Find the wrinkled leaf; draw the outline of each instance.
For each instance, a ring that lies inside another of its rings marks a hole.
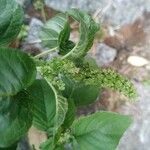
[[[77,149],[79,150],[115,150],[118,144],[120,139],[125,131],[129,126],[131,122],[131,118],[129,116],[125,116],[118,114],[107,112],[99,112],[85,117],[83,117],[73,123],[72,130],[72,134],[74,135],[76,142],[75,147],[80,147]],[[75,148],[73,149],[76,150]]]
[[[14,95],[23,89],[24,89],[31,85],[35,79],[36,75],[36,68],[34,63],[32,59],[26,54],[17,50],[9,48],[0,48],[0,96],[7,96]]]
[[[39,129],[45,131],[46,131],[51,128],[52,128],[54,124],[54,120],[56,111],[56,106],[55,95],[53,91],[46,81],[44,80],[36,80],[33,84],[33,85],[28,88],[28,90],[30,94],[33,99],[34,109],[33,114],[34,116],[33,121],[33,125]]]
[[[67,100],[63,97],[57,94],[55,90],[45,81],[47,80],[36,80],[32,86],[28,88],[28,90],[31,96],[34,100],[34,125],[41,130],[43,130],[49,132],[54,132],[53,129],[56,131],[62,124],[64,121],[65,117],[68,107]]]
[[[64,14],[60,14],[56,15],[56,16],[52,18],[48,21],[46,23],[41,29],[41,30],[39,34],[43,47],[44,46],[48,48],[54,48],[59,47],[59,43],[58,41],[60,33],[64,28],[67,23],[68,25],[67,20],[67,16]]]
[[[96,33],[99,29],[99,25],[93,20],[91,16],[90,16],[86,13],[77,9],[72,9],[68,11],[67,10],[66,14],[59,14],[48,21],[41,30],[40,34],[40,38],[43,45],[44,46],[50,48],[56,48],[56,46],[59,50],[59,54],[64,55],[66,55],[62,58],[66,58],[77,59],[81,57],[84,57],[91,47],[92,47],[94,39]],[[79,40],[76,45],[74,42],[73,42],[69,40],[70,36],[71,29],[69,24],[68,17],[68,16],[72,17],[75,20],[79,22],[79,31],[80,35]]]
[[[91,16],[90,16],[86,13],[80,10],[76,9],[69,9],[71,10],[67,11],[68,16],[70,16],[74,19],[79,22],[79,29],[80,37],[78,42],[70,52],[66,54],[64,58],[78,59],[79,58],[84,57],[91,47],[92,47],[94,39],[96,33],[99,29],[99,25],[93,20]]]
[[[17,36],[21,28],[22,23],[23,19],[23,11],[21,7],[17,4],[15,0],[0,0],[0,46],[5,46],[7,45],[14,40]]]
[[[6,112],[0,113],[0,146],[1,148],[10,146],[19,140],[22,136],[26,134],[32,123],[32,101],[29,96],[25,91],[19,93],[15,96],[7,98],[5,97],[1,98],[1,102],[2,100],[5,104],[5,100],[10,101],[9,111],[8,109],[6,109]]]

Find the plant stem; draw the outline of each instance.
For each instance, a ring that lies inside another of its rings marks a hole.
[[[41,14],[43,18],[43,21],[45,24],[46,20],[46,15],[44,7],[44,3],[43,1],[43,6],[41,10]]]
[[[33,57],[35,58],[39,58],[49,54],[51,52],[57,50],[58,47],[55,47],[55,48],[48,50],[45,51]]]

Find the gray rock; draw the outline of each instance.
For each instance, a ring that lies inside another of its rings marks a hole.
[[[113,26],[118,26],[134,22],[138,17],[142,15],[144,11],[150,11],[150,0],[106,0],[108,1],[104,0],[45,0],[47,6],[51,7],[54,9],[61,11],[65,11],[73,7],[81,9],[89,12],[93,14],[95,12],[98,10],[102,9],[106,11],[103,11],[103,17],[99,18],[99,19],[105,23],[108,23],[112,25]],[[108,9],[105,9],[106,8]]]
[[[31,6],[32,2],[32,0],[17,0],[15,1],[23,7],[26,8],[29,6]]]
[[[102,8],[104,6],[106,6],[108,2],[104,0],[91,0],[93,1],[89,0],[45,0],[47,6],[51,7],[60,11],[65,11],[71,8],[79,8],[89,12],[94,12],[97,8],[101,7]],[[96,7],[96,8],[93,7],[97,6]]]
[[[107,65],[112,62],[115,58],[117,54],[117,50],[106,45],[102,43],[101,44],[97,44],[95,51],[92,53],[92,57],[96,59],[96,61],[99,66],[106,65]]]
[[[29,144],[28,139],[25,137],[26,138],[22,138],[18,145],[17,150],[31,150],[31,148]]]
[[[139,97],[138,102],[132,105],[128,105],[124,111],[125,114],[131,114],[134,116],[134,120],[132,125],[131,126],[126,132],[120,142],[119,147],[118,145],[118,150],[149,150],[150,144],[150,86],[140,85],[142,84],[137,84],[137,88],[139,95]]]
[[[25,43],[24,44],[24,49],[26,49],[25,46],[29,46],[29,45],[34,47],[38,49],[42,49],[42,47],[40,43],[41,39],[40,41],[39,34],[39,32],[41,28],[43,25],[42,21],[39,20],[35,18],[32,18],[31,23],[30,21],[28,36],[26,39]]]
[[[16,0],[17,4],[18,3],[22,6],[23,6],[26,0]]]

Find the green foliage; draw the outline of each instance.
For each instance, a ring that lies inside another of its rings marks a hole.
[[[57,15],[45,23],[39,34],[41,39],[41,43],[50,50],[39,55],[33,58],[19,50],[6,47],[9,44],[16,38],[21,28],[23,15],[22,14],[22,8],[13,0],[0,0],[0,55],[0,148],[11,149],[16,149],[16,144],[28,131],[32,124],[33,125],[40,130],[44,131],[47,135],[47,141],[41,144],[40,149],[43,150],[64,150],[69,148],[75,150],[100,150],[114,150],[116,147],[123,133],[129,125],[131,121],[130,117],[112,113],[100,112],[84,117],[76,119],[76,113],[78,106],[92,104],[97,98],[102,88],[111,88],[118,91],[131,98],[135,96],[135,90],[132,83],[130,81],[114,71],[110,69],[99,68],[94,60],[86,55],[92,46],[96,32],[99,30],[99,25],[86,13],[77,9],[72,9],[64,13]],[[79,41],[75,43],[69,39],[71,30],[69,22],[69,17],[70,17],[79,23]],[[53,49],[59,49],[59,56],[48,61],[41,60],[37,60],[39,57],[49,53]],[[43,10],[44,6],[37,5]]]
[[[53,18],[46,22],[46,23],[41,29],[40,33],[39,33],[41,41],[42,41],[43,46],[50,48],[54,48],[59,47],[59,43],[58,41],[60,32],[64,29],[64,27],[67,23],[67,16],[64,14],[59,14],[57,15]]]
[[[4,109],[3,112],[0,112],[0,147],[7,147],[13,144],[17,141],[24,135],[26,134],[32,124],[32,102],[28,94],[24,91],[20,92],[16,95],[12,97],[1,97],[1,103],[5,103],[5,100],[7,100],[7,108],[4,112]]]
[[[23,19],[23,12],[22,8],[18,5],[17,5],[15,0],[0,0],[0,46],[5,46],[12,42],[12,40],[14,40],[17,36],[21,28],[22,23]]]
[[[18,50],[7,48],[0,48],[0,87],[0,96],[9,96],[17,94],[20,91],[25,88],[29,87],[33,82],[36,76],[36,73],[35,64],[33,61],[27,54],[23,53]]]
[[[35,79],[36,75],[36,67],[34,61],[26,54],[18,50],[10,48],[4,47],[11,43],[17,36],[21,28],[23,17],[23,12],[21,7],[17,4],[15,0],[0,0],[0,38],[0,95],[0,147],[2,148],[9,147],[15,143],[27,133],[32,124],[32,100],[29,95],[25,90],[32,84]]]
[[[33,0],[35,1],[33,5],[36,10],[42,10],[44,6],[44,0]]]
[[[33,105],[34,109],[33,114],[33,125],[39,129],[45,131],[47,131],[54,127],[54,121],[56,109],[55,95],[53,91],[46,81],[44,80],[36,80],[28,89],[28,91],[33,100]]]
[[[66,113],[67,113],[68,105],[66,98],[65,98],[57,93],[56,92],[52,86],[50,86],[46,80],[36,80],[32,86],[28,88],[28,91],[33,100],[34,106],[34,110],[33,115],[34,113],[33,125],[39,129],[45,131],[46,131],[50,134],[57,131],[58,129],[63,123],[64,122]]]
[[[77,93],[80,93],[83,89],[87,92],[83,92],[83,97],[85,93],[91,93],[87,91],[89,91],[93,89],[94,89],[92,93],[95,91],[95,93],[98,93],[99,88],[103,88],[108,87],[121,92],[130,98],[135,97],[136,93],[133,85],[129,80],[118,73],[117,73],[111,69],[100,69],[93,67],[94,63],[90,61],[88,62],[84,62],[81,67],[77,67],[72,61],[67,59],[63,60],[58,58],[55,58],[51,61],[47,62],[43,62],[40,68],[40,69],[42,76],[47,77],[50,82],[60,90],[65,90],[65,92],[62,92],[68,97],[69,97],[71,92],[73,96],[74,94],[72,90],[72,89],[77,90]],[[78,100],[83,98],[82,95],[79,94]],[[97,97],[98,94],[94,94]],[[52,74],[50,73],[53,72]],[[87,101],[89,100],[84,100]]]
[[[68,129],[72,124],[75,119],[76,115],[77,108],[76,107],[73,100],[72,99],[68,99],[68,111],[67,111],[65,119],[62,126],[63,126],[64,129]]]
[[[62,58],[77,59],[84,57],[93,44],[94,37],[96,33],[99,29],[99,25],[96,23],[94,21],[91,16],[88,15],[88,14],[77,9],[71,9],[64,14],[60,14],[49,20],[44,26],[41,31],[40,37],[43,45],[50,48],[58,47],[61,55],[66,55]],[[69,40],[71,30],[68,21],[68,16],[79,22],[79,28],[80,38],[77,44]]]
[[[72,9],[67,12],[69,16],[70,16],[74,19],[79,22],[79,28],[80,38],[78,42],[70,52],[66,54],[63,58],[76,59],[84,57],[89,50],[93,44],[93,41],[96,33],[99,29],[99,25],[93,20],[91,16],[90,16],[86,13],[77,9]]]
[[[19,40],[25,40],[25,38],[26,38],[28,34],[29,26],[24,24],[23,24],[21,29],[17,38]]]
[[[117,145],[118,145],[120,139],[126,129],[130,125],[131,121],[131,119],[130,117],[117,114],[113,113],[105,112],[100,112],[84,117],[82,117],[74,122],[71,128],[74,139],[72,140],[76,140],[76,148],[78,144],[78,149],[83,150],[107,150],[115,150]],[[75,150],[77,149],[75,148],[74,148]]]

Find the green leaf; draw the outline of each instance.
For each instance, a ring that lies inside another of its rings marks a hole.
[[[63,145],[61,146],[57,146],[55,145],[54,147],[53,142],[53,138],[49,138],[48,140],[40,145],[40,150],[64,150]]]
[[[44,80],[36,80],[28,89],[28,90],[30,94],[33,99],[34,110],[33,113],[34,116],[33,121],[33,125],[39,129],[45,131],[46,131],[51,128],[52,128],[54,124],[54,120],[56,111],[56,104],[55,95],[53,91],[46,81]]]
[[[65,120],[63,124],[63,128],[68,129],[66,128],[70,127],[75,119],[76,115],[76,112],[77,110],[73,100],[72,99],[68,99],[68,111],[67,111]]]
[[[16,94],[23,89],[24,89],[31,85],[35,79],[36,75],[36,68],[34,63],[32,59],[26,54],[17,50],[9,48],[0,48],[0,96],[11,96]]]
[[[15,0],[0,0],[0,46],[5,46],[7,45],[14,40],[17,36],[21,28],[23,19],[23,11],[21,7],[17,4]]]
[[[53,129],[55,129],[55,131],[61,126],[64,121],[68,106],[67,101],[64,97],[61,96],[56,93],[55,89],[52,88],[49,83],[45,81],[47,80],[36,80],[33,85],[29,87],[28,90],[31,96],[34,100],[34,120],[33,122],[35,127],[39,128],[41,130],[49,132],[54,132]]]
[[[53,142],[53,138],[50,138],[44,142],[40,145],[40,150],[54,150]]]
[[[81,67],[86,66],[90,67],[88,68],[99,69],[99,66],[97,64],[95,59],[88,55],[86,55],[83,59],[83,64],[82,62]]]
[[[59,14],[57,15],[45,23],[47,24],[43,25],[45,26],[41,28],[41,31],[39,35],[43,46],[50,48],[50,49],[53,48],[59,47],[59,40],[58,42],[60,33],[65,27],[67,23],[68,25],[67,21],[67,17],[66,14]]]
[[[90,85],[86,85],[85,83],[79,82],[75,82],[75,81],[70,79],[66,77],[65,78],[64,76],[63,81],[65,84],[65,90],[63,92],[64,96],[68,98],[73,99],[76,106],[80,106],[90,104],[94,102],[95,100],[96,102],[97,96],[98,98],[100,92],[100,88],[96,86]]]
[[[3,114],[9,111],[13,104],[13,100],[12,102],[10,97],[0,97],[0,114]]]
[[[18,143],[17,145],[17,143],[10,146],[11,147],[4,148],[0,148],[0,150],[17,150]]]
[[[79,22],[79,29],[80,37],[78,42],[70,52],[66,54],[63,58],[77,59],[85,56],[91,47],[92,47],[94,39],[96,33],[99,29],[99,25],[93,20],[91,16],[90,16],[86,13],[80,10],[76,9],[72,9],[68,11],[67,14],[77,21]]]
[[[73,123],[72,130],[72,134],[73,134],[75,138],[77,143],[74,145],[76,145],[76,148],[78,143],[79,149],[80,150],[115,150],[118,144],[120,139],[125,131],[129,126],[131,122],[131,118],[128,116],[124,116],[119,114],[107,112],[99,112],[85,117],[83,117]]]
[[[77,59],[81,57],[84,57],[91,47],[92,47],[94,39],[96,33],[99,29],[99,25],[93,20],[91,16],[90,16],[86,13],[77,9],[72,9],[64,14],[59,14],[48,21],[41,30],[40,34],[40,38],[43,45],[44,46],[50,48],[54,48],[58,47],[59,49],[59,53],[62,55],[66,55],[62,58],[66,58]],[[69,16],[71,17],[80,23],[79,29],[80,37],[78,43],[76,44],[73,42],[69,40],[70,36],[71,29],[69,24],[68,17]]]
[[[73,90],[71,98],[73,98],[75,100],[75,104],[78,106],[90,104],[94,102],[95,100],[96,102],[97,96],[98,98],[100,92],[100,88],[95,86],[87,85],[81,83],[77,83],[75,89]]]
[[[75,45],[75,43],[69,40],[70,36],[71,29],[69,23],[67,22],[64,27],[64,29],[60,32],[59,39],[59,54],[61,55],[65,55],[71,51]]]
[[[56,110],[55,123],[54,128],[55,126],[55,131],[59,130],[58,129],[63,123],[65,119],[66,114],[68,109],[68,103],[66,98],[62,96],[58,95],[57,94],[56,101]]]
[[[7,109],[6,108],[6,112],[0,113],[0,147],[3,148],[8,147],[10,146],[16,142],[27,132],[30,127],[32,123],[32,101],[28,94],[24,91],[23,91],[12,97],[5,97],[1,98],[1,102],[2,100],[4,104],[6,99],[8,101],[10,102],[9,106],[9,110]]]

